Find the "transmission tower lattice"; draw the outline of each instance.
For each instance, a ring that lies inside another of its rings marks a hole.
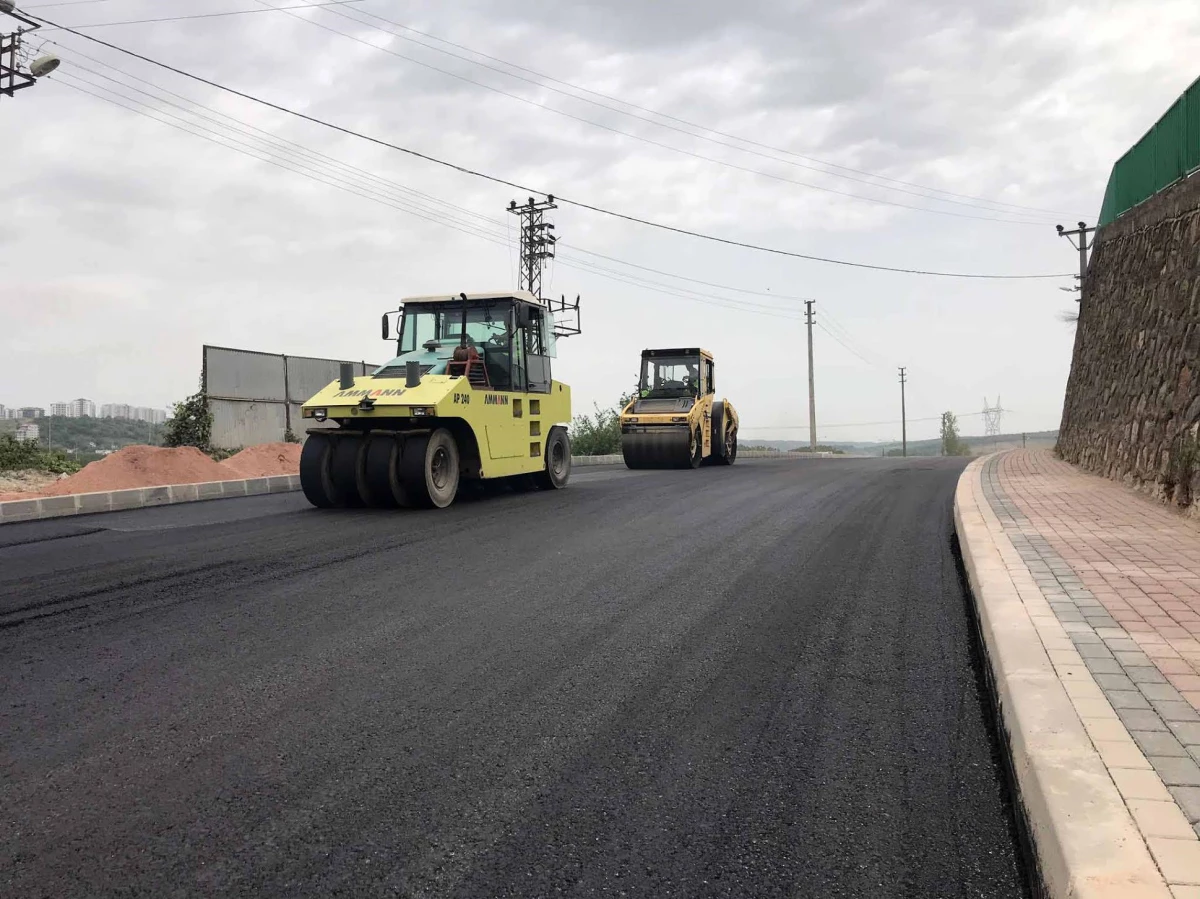
[[[552,194],[544,201],[536,201],[531,196],[525,205],[518,206],[515,200],[510,202],[509,212],[520,217],[520,262],[517,288],[528,290],[535,298],[542,299],[542,276],[546,260],[554,258],[556,238],[553,233],[554,225],[545,220],[545,212],[557,208]]]
[[[985,436],[992,437],[998,436],[1001,432],[1001,422],[1003,410],[999,396],[994,407],[989,405],[989,402],[985,396],[983,412],[985,431]]]

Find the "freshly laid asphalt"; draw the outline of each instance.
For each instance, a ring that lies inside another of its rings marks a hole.
[[[240,896],[1021,897],[1027,894],[952,546],[951,501],[961,461],[836,460],[742,461],[730,468],[658,472],[577,469],[566,491],[491,496],[435,512],[314,511],[295,493],[0,527],[0,896]]]

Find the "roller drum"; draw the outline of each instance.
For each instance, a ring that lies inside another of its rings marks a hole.
[[[689,468],[691,458],[691,434],[688,425],[667,427],[622,434],[622,452],[627,467],[633,469]]]

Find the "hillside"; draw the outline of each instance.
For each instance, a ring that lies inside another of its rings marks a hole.
[[[161,445],[164,426],[119,419],[53,417],[34,419],[39,428],[40,443],[44,446],[49,444],[58,449],[71,453],[84,454],[115,450],[134,444]]]

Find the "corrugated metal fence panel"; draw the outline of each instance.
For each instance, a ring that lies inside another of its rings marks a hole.
[[[287,363],[289,399],[296,403],[302,403],[306,401],[339,377],[341,361],[306,357],[287,356]],[[378,367],[360,361],[352,362],[357,377],[366,374]]]
[[[211,440],[214,446],[229,449],[284,440],[286,428],[284,403],[261,403],[233,400],[210,400],[208,405],[213,417]]]
[[[285,401],[283,356],[220,347],[204,346],[205,393],[209,396],[253,400]]]
[[[204,388],[213,417],[211,440],[216,447],[231,448],[283,440],[289,426],[296,436],[303,438],[304,431],[315,423],[305,423],[300,414],[300,405],[339,377],[341,361],[309,357],[297,357],[218,347],[204,346]],[[357,361],[352,363],[357,376],[368,374],[379,366]]]
[[[1122,214],[1200,167],[1200,79],[1197,79],[1157,122],[1151,130],[1114,165],[1105,194],[1099,222],[1101,226],[1109,224]]]

